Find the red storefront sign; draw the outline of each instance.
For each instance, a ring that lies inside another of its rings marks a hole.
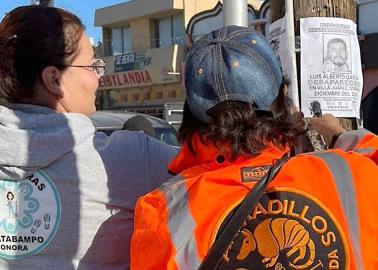
[[[136,71],[131,71],[119,73],[115,73],[101,77],[99,81],[99,89],[108,89],[123,88],[141,86],[145,86],[150,85],[153,83],[152,79],[148,70],[134,70]]]

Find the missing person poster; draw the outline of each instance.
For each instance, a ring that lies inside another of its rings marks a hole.
[[[299,103],[298,96],[298,88],[297,79],[290,56],[288,34],[287,36],[286,18],[284,17],[272,23],[269,27],[269,34],[268,38],[274,53],[277,59],[281,66],[282,72],[284,77],[288,78],[290,82],[288,89],[289,96],[292,98],[295,103]],[[295,104],[295,105],[299,107],[299,104]]]
[[[339,18],[318,17],[300,19],[301,49],[301,109],[307,118],[315,115],[320,106],[322,113],[330,113],[338,117],[354,117],[359,118],[359,110],[363,84],[360,51],[356,29],[356,24],[351,20]]]

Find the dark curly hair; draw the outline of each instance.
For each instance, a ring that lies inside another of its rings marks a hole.
[[[6,98],[9,102],[16,102],[33,96],[36,83],[40,82],[43,69],[48,66],[54,66],[60,70],[64,70],[71,64],[78,52],[79,41],[84,30],[84,26],[79,18],[75,15],[62,9],[53,7],[44,7],[37,5],[17,7],[7,14],[0,24],[0,85],[1,95]]]
[[[293,146],[297,137],[303,134],[306,130],[302,113],[293,111],[292,100],[285,95],[286,80],[284,81],[280,88],[279,94],[272,106],[272,112],[254,110],[253,104],[245,102],[233,101],[226,101],[219,104],[208,111],[211,119],[211,123],[206,123],[202,122],[195,117],[186,102],[184,109],[183,119],[178,136],[180,143],[187,143],[192,153],[195,154],[195,150],[192,143],[193,136],[198,133],[202,143],[206,144],[206,141],[210,141],[216,145],[220,150],[226,154],[224,146],[231,147],[231,155],[228,156],[232,160],[241,155],[256,155],[260,153],[271,143],[282,149],[287,146]]]

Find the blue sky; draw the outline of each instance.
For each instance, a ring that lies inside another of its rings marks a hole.
[[[129,1],[127,0],[54,0],[54,5],[57,7],[61,7],[66,9],[74,13],[80,17],[86,27],[87,33],[89,37],[93,37],[95,43],[102,38],[101,35],[101,27],[94,27],[94,19],[95,9],[121,3]],[[0,0],[0,20],[4,17],[5,13],[9,11],[18,6],[26,5],[30,4],[31,0]]]

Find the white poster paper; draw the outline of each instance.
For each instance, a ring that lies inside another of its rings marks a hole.
[[[359,118],[359,110],[363,84],[360,51],[356,29],[356,24],[352,21],[348,19],[323,17],[316,17],[314,18],[303,18],[300,20],[301,48],[301,103],[303,112],[306,117],[314,116],[314,108],[320,105],[323,114],[330,113],[338,117],[354,117]]]
[[[282,70],[283,76],[289,79],[290,82],[288,90],[289,95],[295,103],[299,102],[298,99],[298,86],[296,74],[294,71],[293,63],[290,57],[290,49],[288,37],[287,32],[286,22],[286,18],[284,17],[272,23],[269,27],[269,41],[276,56],[281,66]],[[299,107],[299,104],[295,104],[295,105]]]

